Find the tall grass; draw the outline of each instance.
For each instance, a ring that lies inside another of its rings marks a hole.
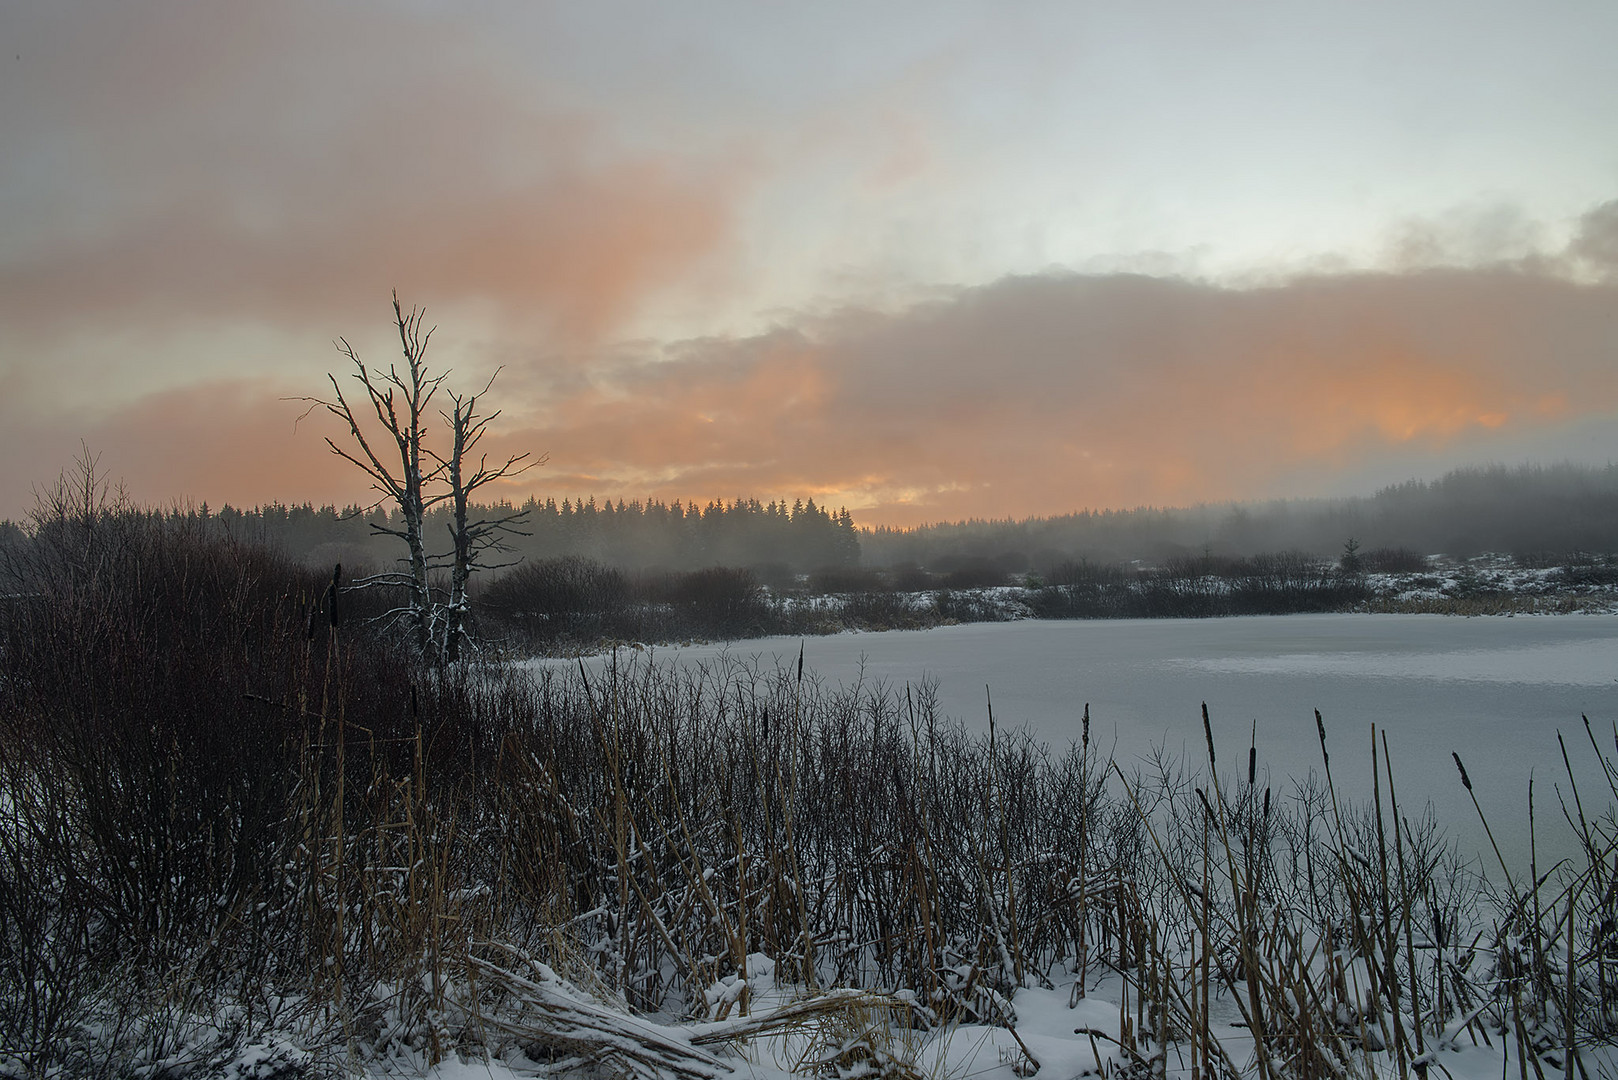
[[[1063,748],[993,722],[983,734],[943,717],[928,686],[825,685],[801,665],[761,666],[732,656],[690,669],[617,658],[600,669],[474,665],[427,671],[363,631],[363,598],[268,554],[129,513],[38,529],[14,559],[0,642],[0,1070],[25,1075],[182,1075],[250,1054],[297,1071],[339,1071],[380,1055],[424,1065],[456,1051],[525,1053],[629,1075],[713,1076],[710,1051],[611,1027],[631,1009],[731,1025],[753,1014],[760,966],[807,991],[881,990],[914,1027],[973,1021],[1015,1028],[1019,988],[1066,981],[1076,1000],[1103,979],[1119,988],[1117,1027],[1089,1032],[1150,1073],[1187,1062],[1195,1075],[1340,1076],[1374,1066],[1419,1073],[1456,1041],[1504,1042],[1524,1070],[1578,1072],[1582,1048],[1614,1039],[1618,767],[1592,725],[1566,750],[1604,762],[1606,790],[1565,789],[1582,857],[1550,867],[1482,867],[1463,858],[1430,815],[1398,801],[1397,733],[1341,746],[1320,721],[1322,769],[1275,789],[1262,782],[1262,746],[1207,745],[1206,760],[1112,761],[1086,734]],[[1373,755],[1371,791],[1338,790],[1329,754]],[[1223,1000],[1243,1016],[1240,1039],[1212,1021]],[[607,1004],[603,1013],[553,989],[563,978]]]

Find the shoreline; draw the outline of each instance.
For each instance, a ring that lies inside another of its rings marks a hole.
[[[816,595],[763,591],[761,611],[733,632],[703,633],[699,627],[682,624],[678,612],[664,612],[669,633],[632,637],[605,635],[589,640],[556,639],[551,648],[518,647],[514,650],[539,659],[598,656],[615,648],[701,645],[776,637],[825,637],[847,633],[921,630],[980,623],[1065,620],[1111,622],[1132,619],[1219,619],[1252,615],[1355,614],[1479,617],[1618,615],[1618,572],[1607,566],[1588,568],[1570,565],[1522,568],[1497,555],[1419,572],[1359,575],[1346,590],[1325,575],[1298,584],[1289,591],[1256,594],[1215,575],[1180,579],[1165,587],[1160,582],[1120,581],[1105,585],[1028,583],[948,589],[845,592]],[[1597,570],[1589,583],[1576,583],[1581,570]],[[1345,602],[1325,602],[1341,595]]]

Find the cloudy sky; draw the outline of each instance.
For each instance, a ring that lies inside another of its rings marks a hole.
[[[373,364],[391,360],[389,291],[428,310],[434,361],[470,390],[499,368],[496,449],[550,454],[503,495],[691,498],[814,496],[873,524],[1356,491],[1473,462],[1618,460],[1618,4],[1401,2],[717,3],[348,2],[249,4],[7,2],[0,10],[0,516],[18,516],[84,441],[141,502],[364,501],[365,483],[322,445],[329,426],[293,398],[321,394],[344,336]]]

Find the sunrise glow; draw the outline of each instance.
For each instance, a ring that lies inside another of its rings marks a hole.
[[[10,7],[2,15],[0,209],[0,447],[13,464],[0,515],[17,517],[82,442],[103,454],[132,495],[147,502],[363,502],[366,484],[326,451],[322,416],[298,419],[344,363],[331,343],[345,337],[372,363],[391,362],[389,290],[429,310],[435,359],[461,387],[481,387],[497,369],[498,449],[549,454],[548,464],[502,486],[499,497],[694,500],[814,496],[876,524],[1356,491],[1473,462],[1563,459],[1601,464],[1618,455],[1618,163],[1610,148],[1618,85],[1601,43],[1618,37],[1613,8],[1572,4],[1555,19],[1522,9],[1384,5],[1207,12],[1194,5],[828,6],[764,16],[740,4],[685,14],[625,1],[599,5],[375,8],[371,5]]]

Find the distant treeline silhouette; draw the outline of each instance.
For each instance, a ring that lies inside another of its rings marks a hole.
[[[1618,551],[1618,464],[1459,468],[1434,481],[1410,480],[1364,497],[1105,510],[1014,520],[978,520],[904,528],[859,528],[848,509],[832,511],[809,500],[681,502],[532,498],[522,505],[498,504],[497,512],[525,511],[527,516],[503,561],[511,564],[577,556],[627,572],[681,573],[718,566],[751,569],[759,583],[776,588],[801,586],[801,575],[814,575],[834,591],[836,573],[856,568],[892,570],[896,580],[910,573],[918,583],[999,584],[1030,573],[1050,579],[1066,563],[1162,569],[1178,558],[1250,559],[1273,552],[1303,552],[1323,561],[1336,559],[1348,537],[1357,538],[1365,551],[1397,549],[1462,558],[1489,551],[1554,561],[1570,553]],[[385,510],[271,504],[246,510],[203,506],[166,511],[166,516],[213,527],[236,539],[266,544],[309,566],[387,567],[401,555],[396,539],[373,535],[372,524],[392,525]],[[433,510],[425,526],[429,546],[448,544],[447,514]],[[0,522],[0,544],[19,528]]]
[[[1369,497],[1212,504],[1191,507],[1093,511],[1017,520],[979,520],[901,529],[880,527],[862,531],[862,555],[868,566],[917,565],[944,572],[975,566],[1005,573],[1047,572],[1072,559],[1107,564],[1136,562],[1160,568],[1176,557],[1204,555],[1243,558],[1276,551],[1301,551],[1333,559],[1351,536],[1368,549],[1404,549],[1463,558],[1487,552],[1554,558],[1572,552],[1618,551],[1618,465],[1593,467],[1566,465],[1460,468],[1434,481],[1413,480],[1383,489]]]
[[[531,498],[523,504],[500,503],[488,508],[498,514],[522,512],[521,533],[507,537],[509,550],[490,562],[516,563],[581,555],[613,567],[678,572],[721,566],[753,568],[764,581],[825,568],[860,564],[860,539],[850,512],[818,506],[813,499],[762,503],[758,499],[715,500],[700,508],[693,502],[596,501],[593,497],[580,501]],[[402,555],[397,538],[378,534],[372,526],[397,527],[396,517],[383,508],[271,504],[249,509],[200,506],[171,510],[158,516],[206,525],[238,540],[264,544],[311,566],[386,566]],[[431,552],[448,546],[449,511],[441,506],[427,511],[424,532]],[[0,541],[5,529],[18,530],[9,523],[0,523]]]

